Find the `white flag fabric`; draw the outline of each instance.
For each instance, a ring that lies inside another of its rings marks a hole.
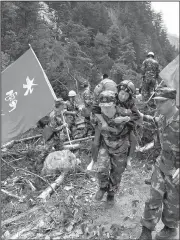
[[[176,105],[179,106],[179,55],[171,62],[160,72],[160,76],[164,81],[167,86],[176,90],[177,92],[176,101]]]

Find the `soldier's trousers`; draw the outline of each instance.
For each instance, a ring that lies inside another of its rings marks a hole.
[[[143,101],[147,101],[150,97],[153,92],[154,91],[156,82],[155,79],[148,79],[148,81],[145,80],[142,84],[142,90],[141,90]]]
[[[152,176],[151,183],[150,198],[146,201],[145,205],[144,214],[141,220],[142,225],[146,227],[151,230],[154,230],[156,225],[160,219],[161,217],[162,222],[167,226],[171,228],[177,228],[179,219],[179,189],[178,191],[179,186],[174,186],[176,185],[172,183],[172,177],[170,176],[164,175],[164,174],[159,168],[156,162],[155,167]]]
[[[119,185],[121,181],[122,175],[126,167],[127,163],[127,153],[119,155],[117,155],[109,154],[106,148],[101,147],[99,150],[97,164],[97,176],[100,188],[104,188],[115,193],[117,192]]]

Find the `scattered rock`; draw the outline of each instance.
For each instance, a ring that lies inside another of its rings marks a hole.
[[[80,165],[80,160],[69,150],[64,150],[60,151],[56,151],[49,154],[46,158],[44,162],[43,168],[41,172],[41,175],[50,175],[54,173],[58,170],[68,171],[69,170],[75,168],[79,163]]]

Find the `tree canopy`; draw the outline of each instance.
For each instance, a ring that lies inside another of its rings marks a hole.
[[[169,42],[162,18],[161,13],[154,12],[151,8],[151,2],[128,2],[124,1],[114,2],[24,2],[17,1],[9,2],[1,2],[1,10],[2,22],[1,27],[2,39],[1,52],[2,64],[1,68],[3,70],[20,56],[29,48],[30,43],[43,67],[54,89],[57,96],[66,97],[68,89],[76,89],[76,81],[81,82],[87,79],[93,88],[100,79],[100,74],[107,73],[117,82],[121,81],[128,78],[134,81],[135,85],[139,87],[140,81],[140,70],[142,62],[145,58],[148,51],[153,51],[162,68],[164,67],[178,55],[178,50],[173,46]]]

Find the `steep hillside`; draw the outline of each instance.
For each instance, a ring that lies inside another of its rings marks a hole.
[[[156,13],[151,10],[151,2],[128,2],[124,1],[112,2],[43,2],[22,2],[20,1],[8,2],[3,1],[1,9],[2,23],[1,32],[2,40],[1,42],[2,70],[17,59],[29,48],[28,44],[30,43],[43,67],[48,77],[57,96],[66,98],[68,89],[80,90],[80,85],[77,84],[87,79],[93,88],[99,81],[102,73],[107,73],[118,83],[124,79],[128,78],[134,81],[135,85],[139,87],[140,81],[141,65],[148,51],[153,51],[162,68],[174,59],[178,53],[174,46],[170,43],[166,32],[163,27],[163,21],[160,13]]]

